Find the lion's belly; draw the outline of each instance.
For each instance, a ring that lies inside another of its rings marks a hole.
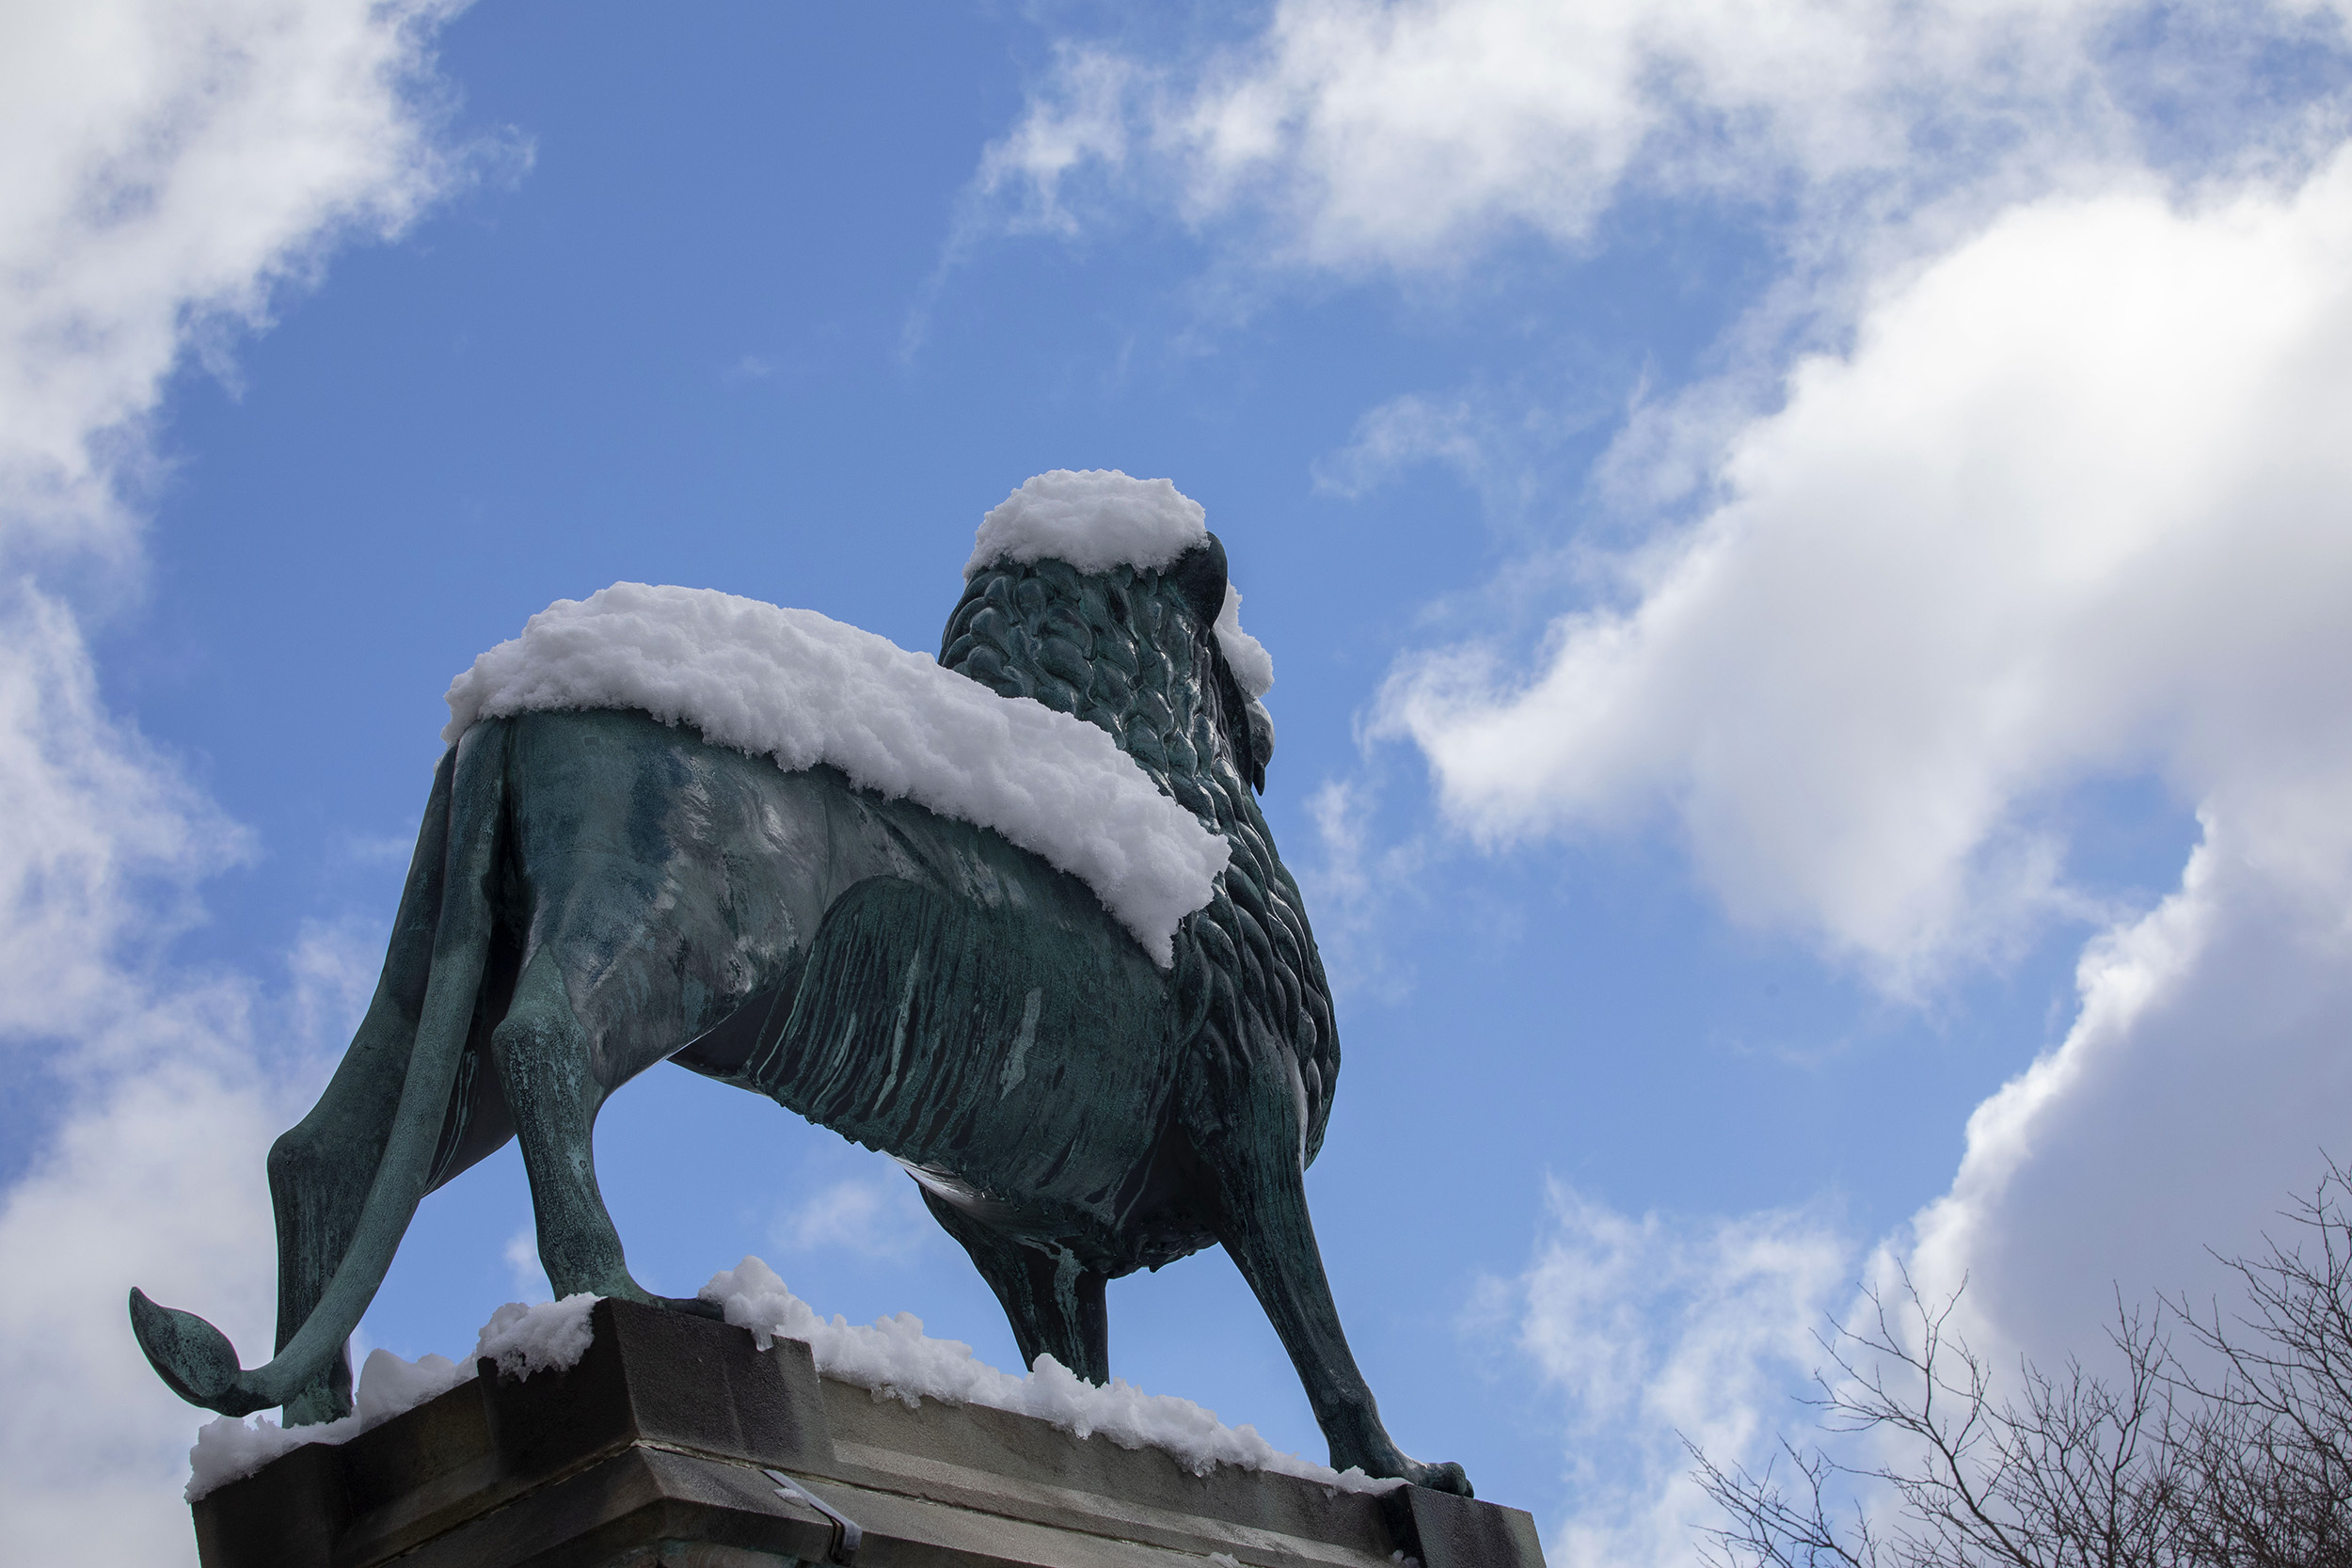
[[[874,804],[894,836],[918,846],[924,876],[877,875],[850,887],[827,911],[787,996],[779,993],[746,1060],[742,1079],[819,1123],[902,1160],[929,1187],[1008,1232],[1067,1243],[1102,1272],[1120,1273],[1161,1259],[1162,1243],[1139,1248],[1134,1233],[1175,1089],[1178,1030],[1167,979],[1084,886],[987,833],[896,805]]]

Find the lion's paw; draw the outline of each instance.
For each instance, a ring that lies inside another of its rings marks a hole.
[[[1474,1492],[1462,1466],[1451,1462],[1425,1465],[1408,1460],[1406,1480],[1418,1485],[1465,1497],[1474,1497]]]

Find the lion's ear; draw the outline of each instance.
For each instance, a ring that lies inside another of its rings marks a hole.
[[[1222,611],[1228,585],[1228,565],[1225,548],[1214,532],[1207,532],[1203,544],[1194,546],[1166,570],[1165,578],[1177,586],[1204,626],[1213,626]]]

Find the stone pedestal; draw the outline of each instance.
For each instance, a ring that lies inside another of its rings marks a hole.
[[[1076,1438],[1031,1417],[926,1401],[919,1411],[818,1375],[805,1345],[787,1339],[762,1354],[743,1329],[609,1300],[594,1307],[595,1342],[577,1368],[518,1381],[483,1375],[340,1447],[306,1446],[199,1500],[193,1512],[204,1568],[781,1568],[852,1559],[856,1568],[1173,1568],[1222,1558],[1237,1564],[1392,1568],[1401,1553],[1431,1568],[1540,1568],[1542,1554],[1528,1513],[1410,1487],[1381,1496],[1338,1492],[1297,1478],[1223,1467],[1197,1478],[1164,1452]],[[854,1553],[842,1528],[808,1498],[858,1527]],[[783,1497],[770,1467],[787,1477],[803,1497]]]

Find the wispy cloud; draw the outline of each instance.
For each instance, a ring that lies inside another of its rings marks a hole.
[[[1255,35],[1180,67],[1150,65],[1144,45],[1064,38],[1017,125],[983,154],[963,231],[1080,232],[1136,206],[1169,213],[1276,265],[1448,274],[1467,269],[1492,240],[1521,232],[1577,247],[1629,184],[1791,219],[1791,245],[1832,214],[1836,233],[1933,208],[1964,191],[1974,211],[2063,186],[2090,168],[2147,163],[2244,166],[2253,148],[2291,159],[2309,134],[2309,97],[2257,80],[2267,50],[2341,55],[2345,43],[2336,13],[2312,8],[2229,3],[2159,8],[2120,0],[2004,6],[1843,4],[1657,6],[1638,0],[1564,8],[1538,0],[1283,0]],[[2202,136],[2168,134],[2193,119]]]
[[[1081,171],[1103,170],[1117,173],[1127,162],[1136,104],[1151,93],[1159,73],[1117,50],[1065,40],[1057,43],[1047,89],[1031,99],[1015,129],[986,147],[950,249],[970,243],[979,232],[1008,225],[1016,230],[1075,234],[1080,221],[1060,200],[1063,181]]]
[[[1483,488],[1493,469],[1491,444],[1486,437],[1486,424],[1464,399],[1438,401],[1406,392],[1378,405],[1359,418],[1349,444],[1313,464],[1312,475],[1317,490],[1351,499],[1364,495],[1409,466],[1436,461],[1453,468],[1471,486]]]
[[[778,1245],[796,1252],[836,1248],[879,1260],[898,1262],[911,1261],[939,1236],[938,1227],[924,1206],[913,1180],[877,1157],[872,1173],[841,1179],[827,1184],[780,1215],[771,1233]]]
[[[188,8],[113,0],[93,7],[20,8],[4,24],[10,82],[0,106],[0,546],[14,562],[43,546],[126,560],[140,515],[123,493],[149,462],[140,426],[182,356],[198,351],[225,365],[225,332],[265,325],[274,290],[315,277],[328,248],[347,235],[393,233],[467,170],[462,154],[436,135],[440,111],[422,72],[427,35],[457,8],[444,0],[307,6],[278,0],[220,0]]]
[[[530,1304],[552,1299],[552,1291],[539,1256],[534,1227],[527,1226],[509,1238],[503,1249],[503,1255],[517,1299]]]
[[[1311,864],[1302,861],[1298,875],[1313,910],[1318,945],[1335,989],[1342,996],[1361,995],[1392,1002],[1409,992],[1417,976],[1412,960],[1397,952],[1388,936],[1399,905],[1422,895],[1427,842],[1416,835],[1396,843],[1382,840],[1375,822],[1376,786],[1367,775],[1326,781],[1309,800],[1309,812],[1317,831],[1320,859]]]
[[[1760,1458],[1805,1412],[1791,1397],[1804,1389],[1820,1357],[1815,1335],[1851,1293],[1858,1251],[1827,1213],[1776,1211],[1707,1222],[1625,1214],[1554,1182],[1545,1229],[1524,1274],[1485,1281],[1471,1313],[1471,1331],[1509,1342],[1559,1401],[1565,1506],[1545,1522],[1548,1558],[1566,1568],[1673,1568],[1699,1562],[1697,1528],[1710,1520],[1708,1505],[1692,1475],[1686,1439],[1723,1460]]]

